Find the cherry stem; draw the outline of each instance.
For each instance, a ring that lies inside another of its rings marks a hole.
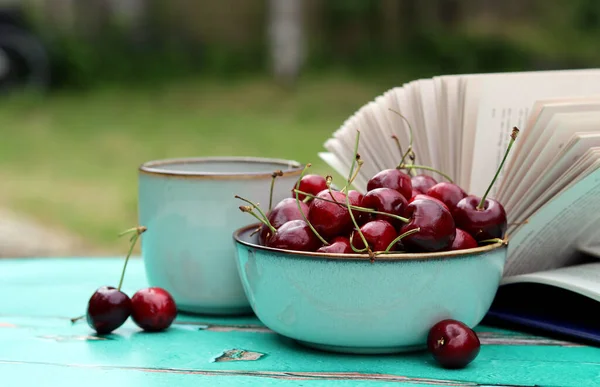
[[[239,208],[241,211],[249,214],[256,218],[258,221],[264,224],[268,227],[269,227],[271,231],[273,234],[277,231],[272,225],[266,218],[262,218],[252,211],[257,207],[251,206],[240,206]]]
[[[311,223],[307,218],[302,209],[299,198],[298,190],[300,181],[312,164],[311,163],[307,163],[302,172],[301,175],[296,184],[296,188],[294,189],[296,202],[298,209],[302,216],[304,220],[307,224],[311,230],[324,245],[330,245],[317,231]]]
[[[270,187],[269,204],[268,211],[270,211],[272,207],[272,203],[274,186],[275,181],[276,177],[281,176],[283,176],[283,172],[280,170],[278,170],[272,173],[272,177]]]
[[[369,251],[369,247],[368,243],[357,222],[354,217],[350,202],[349,196],[346,192],[345,197],[346,206],[350,215],[352,221],[362,240],[367,251]],[[353,175],[355,164],[360,160],[360,156],[358,153],[358,149],[360,136],[360,132],[361,131],[357,130],[354,151],[355,156],[352,163],[350,170],[348,179],[346,183],[346,187],[349,187]],[[360,169],[360,162],[357,171]],[[352,246],[352,242],[350,245]]]
[[[357,249],[355,246],[354,248],[353,241],[354,234],[353,231],[350,235],[349,240],[350,246],[353,251],[357,253],[361,253],[366,251],[368,250],[368,246],[362,249]]]
[[[418,226],[417,228],[411,229],[400,235],[391,242],[388,246],[385,251],[386,253],[390,252],[390,249],[397,243],[402,239],[407,236],[420,232],[420,228]]]
[[[351,205],[350,204],[350,208],[356,211],[382,215],[391,217],[399,220],[405,223],[409,223],[409,219],[393,214],[377,211],[369,208]],[[314,199],[321,200],[332,203],[340,205],[344,205],[344,204],[334,199],[333,200],[315,196],[307,192],[296,190],[293,191],[299,194],[305,195]]]
[[[499,238],[491,238],[493,239],[488,239],[480,241],[480,243],[503,243],[507,242],[503,239]]]
[[[484,207],[485,201],[492,187],[500,173],[506,160],[509,153],[519,133],[519,129],[516,127],[514,127],[510,136],[511,138],[503,158],[497,170],[495,175],[487,189],[476,208],[478,210],[482,210]]]
[[[434,168],[426,166],[411,164],[413,165],[408,165],[400,164],[397,169],[412,169],[410,170],[419,169],[426,170],[438,173],[439,174],[445,178],[451,183],[453,183],[453,180],[446,174]]]
[[[356,169],[349,179],[347,180],[347,184],[339,191],[345,193],[346,193],[346,190],[349,190],[351,185],[358,175],[361,168],[364,162],[363,161],[358,153],[356,153],[356,157],[355,159],[358,164]]]
[[[79,316],[75,318],[71,318],[70,320],[72,324],[76,323],[79,320],[83,319],[85,316],[86,315],[82,315],[80,316]]]
[[[122,286],[125,274],[126,268],[134,247],[139,236],[148,229],[144,226],[140,226],[135,228],[135,233],[131,239],[131,242],[129,250],[125,260],[120,279],[117,289],[117,291],[120,291]],[[134,229],[130,229],[120,234],[120,236],[124,235]]]
[[[269,222],[267,217],[264,212],[260,209],[259,204],[260,203],[253,203],[253,202],[249,200],[239,196],[240,195],[235,195],[234,197],[243,201],[251,205],[252,207],[252,209],[256,209],[260,214],[264,220],[268,223]]]
[[[399,139],[396,135],[392,135],[391,137],[395,142],[399,150],[400,156],[402,157],[404,153]]]
[[[412,152],[413,136],[413,132],[412,127],[408,119],[403,115],[399,112],[391,108],[387,108],[399,116],[404,120],[407,125],[409,129],[409,146],[407,152],[403,155],[401,160],[401,164],[403,164],[406,157]]]

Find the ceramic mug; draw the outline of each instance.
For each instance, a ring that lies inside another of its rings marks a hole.
[[[251,313],[251,309],[241,284],[235,261],[235,251],[232,235],[236,229],[257,221],[251,215],[240,211],[239,206],[247,204],[233,197],[238,195],[259,204],[264,211],[268,209],[270,188],[273,172],[281,170],[283,175],[276,178],[273,191],[273,205],[284,198],[292,195],[292,190],[304,166],[295,161],[263,158],[239,157],[213,157],[207,158],[170,159],[146,162],[139,167],[139,187],[138,198],[139,224],[148,227],[141,239],[142,256],[149,285],[162,287],[172,294],[180,311],[192,313],[224,315]]]

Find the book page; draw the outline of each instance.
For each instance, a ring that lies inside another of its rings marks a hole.
[[[442,89],[443,93],[442,97],[446,105],[446,115],[447,125],[446,130],[441,139],[441,145],[444,149],[444,164],[440,166],[440,170],[448,174],[456,180],[458,176],[459,157],[458,157],[460,150],[458,146],[462,133],[462,129],[459,125],[461,115],[459,103],[459,84],[460,78],[451,76],[444,76],[442,79]]]
[[[417,98],[419,98],[418,109],[419,107],[419,123],[426,133],[426,139],[428,155],[427,159],[419,158],[418,154],[416,164],[421,164],[425,162],[429,165],[439,169],[440,165],[439,157],[441,144],[438,140],[439,131],[438,122],[438,115],[434,84],[432,80],[420,80],[418,83],[418,89]],[[438,173],[428,173],[439,181],[441,177]]]
[[[597,233],[596,229],[589,229],[589,225],[596,221],[600,210],[600,200],[596,200],[600,194],[600,163],[596,163],[593,170],[586,176],[572,184],[555,196],[528,218],[528,222],[523,224],[508,236],[508,256],[504,272],[505,276],[508,276],[558,268],[571,264],[577,256],[577,247],[582,239],[588,239],[591,233]]]
[[[544,284],[558,287],[578,293],[600,302],[600,262],[595,262],[576,265],[545,271],[521,275],[506,277],[502,279],[500,286],[517,283],[524,283],[526,282]]]
[[[568,72],[517,74],[507,74],[498,76],[478,77],[468,81],[471,88],[471,82],[477,83],[478,96],[476,129],[473,144],[463,141],[463,155],[468,158],[471,154],[471,169],[468,176],[460,176],[470,182],[466,187],[472,194],[483,195],[504,155],[508,143],[511,130],[514,125],[523,129],[535,101],[541,99],[600,95],[600,72],[596,71],[575,72]],[[492,198],[496,193],[497,185],[491,191]],[[499,181],[503,178],[504,173],[500,173]],[[509,160],[513,155],[508,155]]]

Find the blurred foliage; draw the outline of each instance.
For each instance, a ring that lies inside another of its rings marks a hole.
[[[436,74],[587,67],[600,66],[600,54],[596,42],[600,32],[600,3],[596,0],[533,0],[518,2],[488,2],[474,11],[474,0],[407,0],[396,3],[383,0],[330,0],[311,3],[318,20],[307,27],[308,55],[303,71],[310,73],[339,68],[360,75],[392,76],[401,73],[409,77],[431,76]],[[154,83],[176,77],[199,75],[227,77],[250,74],[264,74],[269,70],[266,39],[266,5],[258,0],[260,14],[252,13],[248,17],[260,17],[263,30],[240,31],[247,39],[241,43],[229,44],[222,40],[191,33],[182,19],[168,9],[172,3],[152,1],[140,33],[134,34],[120,22],[111,20],[92,35],[50,28],[42,23],[36,23],[52,54],[56,84],[84,87],[109,82]],[[197,6],[198,14],[191,18],[203,23],[201,8]],[[387,24],[381,21],[386,12],[394,14]],[[517,11],[504,12],[511,4]],[[234,22],[226,28],[239,28]]]

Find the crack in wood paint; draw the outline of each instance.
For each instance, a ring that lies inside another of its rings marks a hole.
[[[214,362],[218,362],[241,361],[255,361],[260,359],[266,355],[263,353],[243,350],[241,349],[233,349],[225,351],[219,356],[212,361]]]
[[[66,364],[46,362],[34,362],[22,361],[0,360],[0,364],[22,365],[35,365],[98,369],[130,370],[132,371],[195,375],[212,376],[242,376],[279,379],[288,380],[333,380],[380,381],[401,383],[420,384],[432,386],[471,387],[543,387],[538,385],[526,385],[483,383],[455,380],[448,380],[413,377],[389,374],[384,374],[349,372],[293,372],[259,371],[217,370],[202,370],[167,368],[155,368],[141,367],[71,364]]]

